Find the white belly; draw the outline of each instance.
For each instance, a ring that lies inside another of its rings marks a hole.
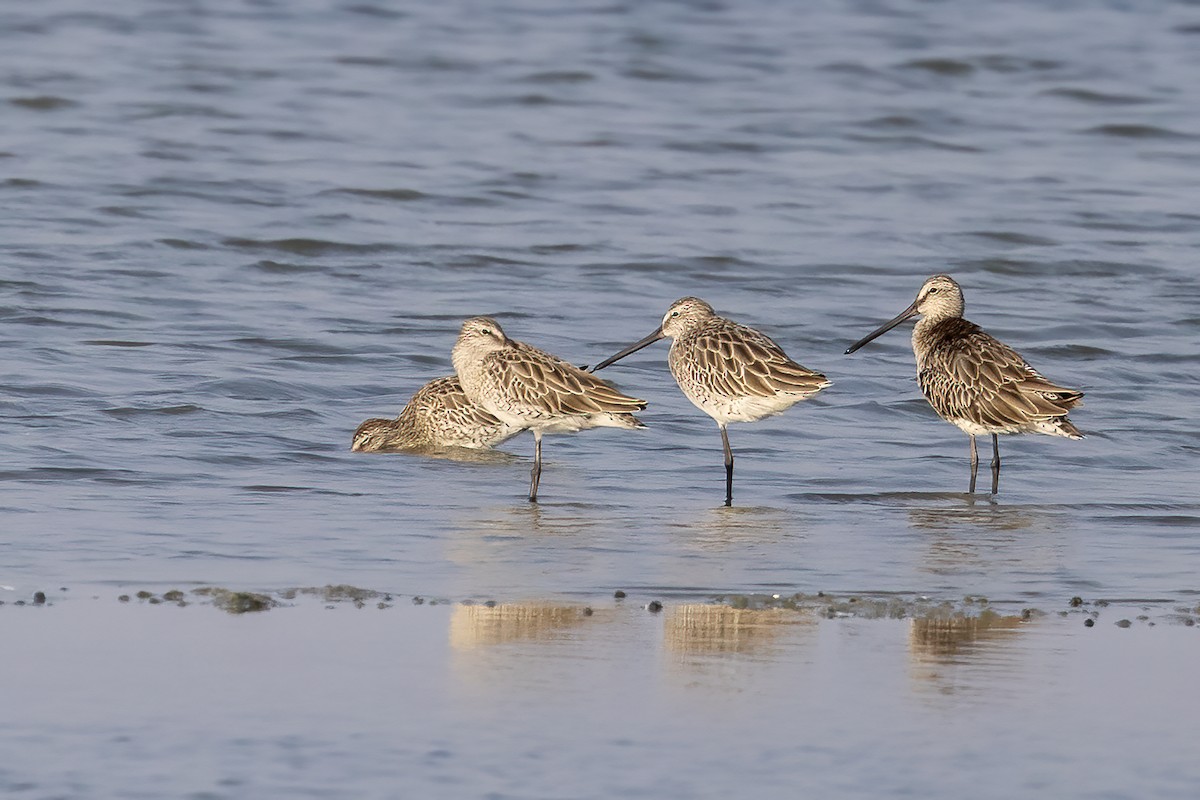
[[[970,435],[984,435],[1017,433],[1022,431],[1022,426],[994,427],[986,426],[964,419],[946,419],[961,430]]]
[[[735,422],[753,422],[782,412],[803,399],[801,395],[781,393],[770,397],[758,397],[746,396],[733,398],[717,397],[696,398],[689,395],[688,399],[698,408],[720,424]]]

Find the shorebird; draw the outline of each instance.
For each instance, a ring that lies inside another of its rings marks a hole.
[[[532,430],[535,440],[535,454],[528,500],[536,502],[542,467],[542,434],[570,432],[596,427],[641,428],[645,426],[631,413],[646,408],[646,401],[624,395],[594,376],[552,355],[525,343],[509,339],[496,321],[487,317],[475,317],[464,321],[451,358],[467,398],[504,423],[518,430]]]
[[[362,423],[354,433],[351,450],[373,452],[392,450],[437,449],[456,447],[478,449],[490,448],[517,434],[520,430],[501,421],[468,399],[457,377],[453,375],[434,380],[419,388],[396,419],[369,419]]]
[[[777,343],[761,332],[719,316],[709,304],[695,297],[684,297],[670,306],[658,328],[646,337],[596,365],[593,373],[663,338],[673,339],[668,356],[669,368],[684,395],[698,408],[714,420],[721,431],[726,475],[726,506],[731,506],[734,458],[729,444],[727,425],[732,422],[753,422],[781,412],[832,384],[826,377],[791,360]]]
[[[975,436],[990,433],[993,446],[991,494],[997,494],[1000,466],[998,434],[1040,433],[1080,440],[1084,436],[1066,416],[1080,401],[1084,393],[1054,384],[1034,369],[1015,351],[963,317],[964,301],[961,287],[948,275],[934,275],[926,280],[913,303],[899,315],[845,350],[847,355],[908,319],[920,315],[912,335],[919,387],[938,415],[969,435],[971,468],[969,492],[975,492],[978,458]]]

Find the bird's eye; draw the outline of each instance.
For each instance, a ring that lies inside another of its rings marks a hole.
[[[492,331],[488,328],[484,328],[480,331],[482,335],[488,336],[492,335]]]
[[[928,290],[928,294],[933,294],[938,292],[938,288],[936,287],[932,287]]]
[[[678,317],[681,313],[677,310],[671,312],[670,316],[673,317]]]

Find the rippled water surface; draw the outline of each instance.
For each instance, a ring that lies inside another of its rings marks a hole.
[[[1036,4],[687,2],[616,3],[108,2],[47,0],[0,8],[0,586],[0,600],[69,586],[69,597],[212,584],[261,591],[334,582],[444,599],[592,601],[621,588],[638,598],[687,603],[738,593],[910,593],[951,600],[978,594],[1015,607],[1061,608],[1070,597],[1196,605],[1200,567],[1200,493],[1197,488],[1200,303],[1200,6],[1188,2]],[[591,364],[651,331],[671,301],[689,293],[766,332],[835,385],[780,417],[730,429],[737,462],[734,508],[724,508],[719,431],[677,391],[659,344],[604,372],[626,391],[649,400],[645,431],[603,430],[547,438],[539,505],[524,501],[533,442],[527,433],[502,446],[510,456],[480,463],[349,452],[350,434],[363,418],[395,415],[419,385],[452,371],[448,354],[463,317],[494,314],[512,337]],[[949,271],[966,289],[967,316],[1020,350],[1045,375],[1088,394],[1074,420],[1089,438],[1006,437],[1000,496],[967,495],[967,437],[936,418],[919,394],[904,330],[845,357],[844,348],[907,305],[926,275]],[[84,775],[78,796],[131,796]],[[615,637],[610,668],[639,640]],[[1116,793],[1138,786],[1133,770],[1112,778]],[[1159,627],[1156,635],[1191,637],[1195,629]],[[983,749],[999,760],[1012,750],[993,740]],[[586,796],[567,785],[534,796]],[[784,647],[780,669],[804,657]],[[331,786],[347,764],[327,765]]]

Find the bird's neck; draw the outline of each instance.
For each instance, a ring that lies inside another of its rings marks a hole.
[[[912,346],[917,362],[918,370],[922,369],[922,364],[925,354],[928,353],[937,337],[937,326],[948,318],[943,316],[923,316],[914,326],[912,334]]]

